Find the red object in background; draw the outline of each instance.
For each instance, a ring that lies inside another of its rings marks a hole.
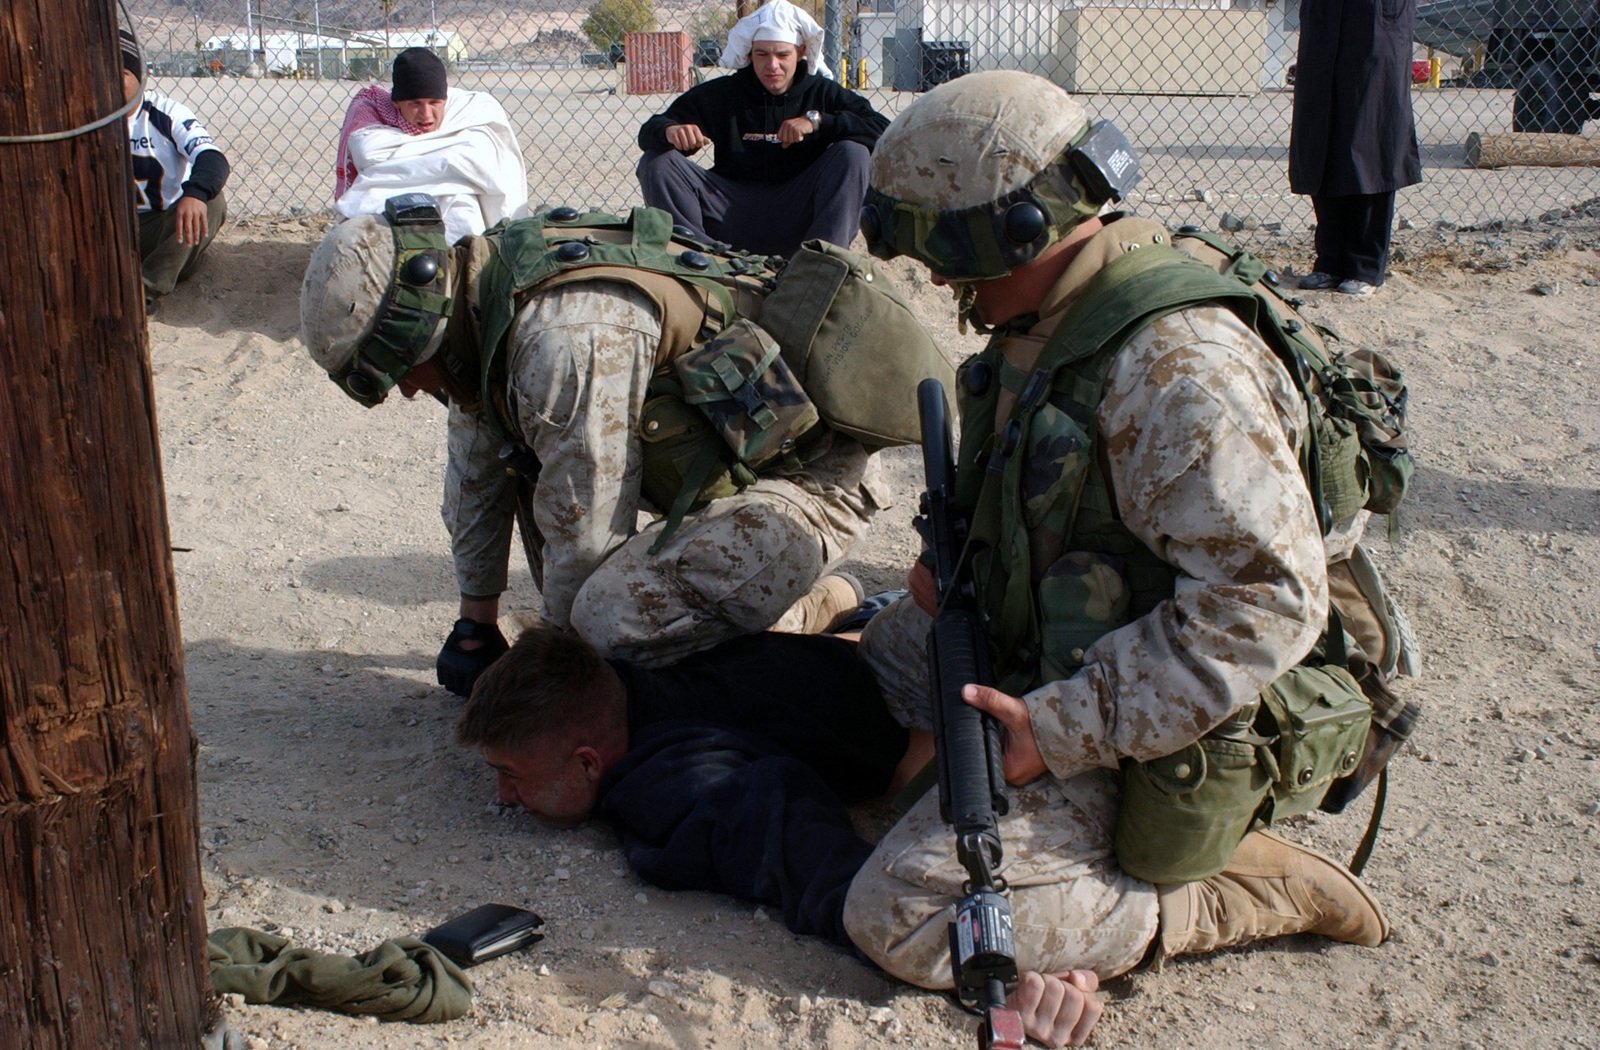
[[[1426,84],[1431,78],[1431,63],[1426,60],[1416,60],[1411,65],[1411,79],[1413,84]]]
[[[630,32],[625,34],[626,88],[629,95],[680,93],[688,89],[693,83],[692,49],[688,34],[680,31],[667,32]]]

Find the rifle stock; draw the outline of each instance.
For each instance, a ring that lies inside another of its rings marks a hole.
[[[949,931],[954,987],[960,1000],[977,1006],[983,1018],[979,1031],[979,1050],[1021,1049],[1024,1035],[1019,1014],[1005,1007],[1006,992],[1017,980],[1011,910],[995,875],[1003,856],[997,821],[1007,810],[1001,762],[1000,728],[993,718],[968,705],[960,694],[967,683],[992,684],[992,673],[970,573],[963,573],[962,555],[968,526],[955,501],[955,465],[944,390],[936,378],[921,382],[918,392],[926,489],[921,499],[919,529],[928,545],[939,608],[927,639],[941,814],[955,832],[957,856],[969,877]]]

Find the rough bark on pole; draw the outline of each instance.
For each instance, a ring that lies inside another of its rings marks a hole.
[[[1466,137],[1465,150],[1468,162],[1472,167],[1488,169],[1512,166],[1600,166],[1600,140],[1577,135],[1555,133],[1521,132],[1474,133]]]
[[[205,963],[205,922],[198,860],[193,738],[187,707],[138,268],[126,124],[122,119],[54,141],[19,143],[14,138],[77,129],[122,107],[115,11],[110,0],[8,0],[0,9],[0,148],[0,183],[10,191],[6,250],[0,253],[0,503],[6,558],[0,573],[0,1049],[196,1048],[217,1012]]]

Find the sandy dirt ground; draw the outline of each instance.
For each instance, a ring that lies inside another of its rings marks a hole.
[[[478,994],[469,1017],[437,1027],[380,1026],[330,1013],[229,1004],[230,1024],[257,1050],[459,1046],[477,1048],[974,1046],[972,1020],[937,995],[902,986],[820,942],[790,935],[768,910],[725,897],[660,891],[631,875],[605,826],[555,832],[495,805],[489,772],[450,738],[461,703],[434,684],[433,661],[455,606],[446,535],[436,512],[443,465],[443,409],[428,401],[359,409],[314,368],[297,339],[300,276],[324,223],[313,219],[240,222],[225,230],[202,272],[152,312],[150,338],[199,766],[201,839],[208,923],[273,929],[303,946],[354,954],[489,900],[530,907],[548,922],[542,944],[472,970]],[[1600,392],[1600,223],[1579,218],[1530,228],[1402,234],[1396,275],[1377,298],[1314,297],[1307,310],[1350,340],[1383,348],[1409,374],[1420,473],[1395,535],[1371,540],[1426,649],[1425,675],[1403,689],[1426,706],[1426,722],[1394,768],[1385,827],[1367,874],[1395,926],[1386,946],[1363,950],[1304,937],[1188,961],[1109,983],[1096,1045],[1107,1047],[1593,1047],[1600,1043],[1600,592]],[[847,565],[873,586],[895,586],[911,554],[916,458],[904,449],[887,455],[899,499]],[[1352,813],[1291,824],[1289,834],[1339,853],[1351,849],[1367,820],[1365,800]],[[968,352],[944,295],[901,265],[896,272],[952,352]],[[519,561],[506,604],[509,616],[537,612],[537,595]],[[1278,266],[1306,268],[1305,243],[1271,239],[1260,248]]]

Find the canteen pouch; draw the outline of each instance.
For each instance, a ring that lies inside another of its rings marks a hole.
[[[1289,670],[1215,731],[1175,753],[1147,762],[1124,761],[1121,773],[1122,799],[1114,841],[1118,863],[1129,874],[1156,884],[1173,884],[1201,880],[1222,871],[1240,841],[1253,827],[1315,810],[1335,780],[1356,773],[1366,752],[1372,707],[1355,678],[1343,666],[1304,664]]]
[[[754,322],[741,318],[723,329],[716,337],[676,358],[672,364],[685,402],[701,411],[738,460],[754,471],[794,454],[800,442],[820,421],[817,409],[780,354],[778,342]]]
[[[1268,764],[1261,761],[1258,753],[1267,742],[1250,731],[1258,707],[1253,701],[1211,734],[1170,755],[1145,762],[1124,760],[1121,773],[1122,795],[1114,841],[1118,866],[1133,876],[1155,884],[1175,884],[1202,880],[1222,870],[1264,806],[1271,786]]]
[[[783,348],[781,353],[829,426],[873,449],[921,442],[916,389],[923,378],[938,378],[946,390],[954,390],[954,368],[889,279],[870,258],[814,238],[805,242],[779,273],[775,286],[762,305],[761,322]]]
[[[642,409],[640,431],[643,463],[641,489],[646,500],[664,513],[674,506],[689,479],[696,479],[687,509],[695,509],[712,500],[732,495],[754,480],[754,475],[740,468],[737,472],[731,449],[713,429],[703,413],[684,402],[678,394],[662,392],[648,398]],[[652,393],[659,385],[652,383]]]

